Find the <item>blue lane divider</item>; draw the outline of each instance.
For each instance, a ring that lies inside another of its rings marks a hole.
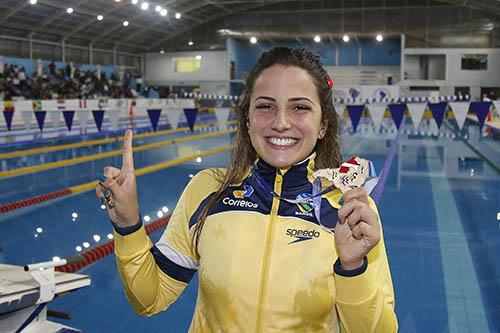
[[[371,197],[377,204],[381,197],[385,186],[386,181],[392,165],[393,160],[397,150],[403,126],[400,127],[394,140],[392,143],[391,148],[387,156],[382,169],[380,173],[380,177],[378,182],[372,193]]]

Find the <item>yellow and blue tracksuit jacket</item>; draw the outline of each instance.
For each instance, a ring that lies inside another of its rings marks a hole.
[[[364,266],[355,271],[345,271],[340,267],[334,241],[334,234],[319,225],[311,208],[278,200],[261,188],[255,178],[255,168],[279,196],[295,199],[300,193],[312,193],[314,155],[284,171],[277,169],[258,159],[242,182],[231,187],[225,192],[222,200],[212,208],[203,228],[199,244],[199,259],[192,250],[192,232],[198,216],[219,185],[215,178],[213,169],[202,170],[187,185],[160,240],[153,246],[141,223],[129,228],[115,228],[115,251],[118,268],[128,299],[138,314],[150,316],[166,309],[179,297],[197,270],[199,283],[196,307],[189,332],[396,332],[398,323],[394,312],[394,293],[383,239],[368,253]],[[338,201],[343,193],[335,190],[324,195],[321,201],[321,224],[333,226],[337,220]],[[370,198],[370,207],[376,211],[376,206]]]

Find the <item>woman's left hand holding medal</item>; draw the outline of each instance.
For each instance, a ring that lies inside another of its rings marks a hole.
[[[341,262],[342,268],[346,270],[352,270],[362,266],[364,258],[368,253],[380,240],[380,227],[378,221],[378,215],[372,210],[368,204],[368,196],[363,187],[346,191],[343,196],[343,205],[338,211],[339,222],[335,228],[335,240],[339,257]]]

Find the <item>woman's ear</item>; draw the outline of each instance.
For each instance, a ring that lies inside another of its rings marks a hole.
[[[318,136],[318,139],[323,139],[325,136],[327,131],[328,125],[327,121],[325,121],[321,124]]]

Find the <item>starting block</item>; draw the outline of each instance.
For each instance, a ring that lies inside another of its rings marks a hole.
[[[90,285],[91,281],[89,277],[85,275],[53,271],[55,267],[75,262],[74,258],[60,260],[56,262],[52,261],[24,266],[19,266],[0,264],[0,332],[24,332],[28,333],[37,332],[82,332],[70,327],[47,320],[47,305],[57,295],[79,289]]]

